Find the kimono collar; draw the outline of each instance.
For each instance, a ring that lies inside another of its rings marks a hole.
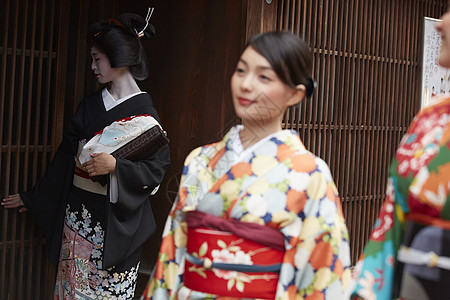
[[[117,100],[114,99],[107,89],[108,88],[104,88],[102,92],[102,95],[104,106],[106,110],[107,111],[111,110],[111,109],[125,101],[135,96],[141,94],[146,92],[141,91],[136,93],[131,94]]]
[[[290,130],[282,130],[271,134],[261,139],[247,149],[244,149],[240,138],[239,132],[244,128],[243,125],[237,125],[232,127],[229,132],[225,135],[224,139],[226,146],[228,150],[232,150],[233,154],[233,161],[237,162],[242,160],[248,155],[253,152],[270,139],[275,138],[281,142],[288,144],[293,146],[299,150],[306,149],[298,136],[297,132]]]

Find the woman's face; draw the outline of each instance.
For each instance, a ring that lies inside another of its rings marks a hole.
[[[445,14],[440,17],[442,21],[437,24],[436,27],[437,31],[440,33],[441,37],[441,42],[440,53],[438,61],[439,65],[446,68],[450,68],[450,5],[448,5],[449,8]]]
[[[237,115],[244,121],[251,121],[266,124],[275,121],[281,123],[282,117],[287,107],[295,104],[301,101],[305,93],[302,91],[296,91],[281,81],[266,58],[261,55],[250,46],[245,49],[241,56],[231,80],[231,89],[234,107]]]
[[[121,68],[111,68],[110,62],[108,57],[104,53],[100,52],[96,47],[91,47],[91,53],[92,61],[91,68],[94,72],[94,74],[98,80],[99,83],[104,84],[113,81],[120,76],[122,72]]]

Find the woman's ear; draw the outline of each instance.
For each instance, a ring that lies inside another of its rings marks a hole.
[[[297,104],[303,100],[305,98],[306,94],[306,87],[304,84],[300,84],[296,86],[295,90],[293,90],[293,94],[291,98],[288,101],[288,106],[291,106]]]

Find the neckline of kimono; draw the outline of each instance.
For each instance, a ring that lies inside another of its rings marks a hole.
[[[140,94],[147,93],[143,91],[142,91],[130,94],[126,96],[116,100],[112,96],[107,89],[108,88],[104,88],[102,92],[103,105],[104,105],[106,111],[108,111],[129,99]]]
[[[243,125],[236,125],[233,129],[230,136],[231,147],[233,150],[232,152],[234,157],[234,161],[240,161],[247,155],[252,152],[258,147],[262,144],[267,141],[271,138],[284,130],[281,130],[268,135],[261,139],[251,146],[246,149],[244,149],[241,141],[239,133],[244,127]]]

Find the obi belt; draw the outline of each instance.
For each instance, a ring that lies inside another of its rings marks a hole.
[[[280,231],[273,228],[253,223],[245,223],[234,219],[228,220],[199,211],[190,211],[187,216],[188,234],[187,251],[184,274],[184,285],[192,290],[210,294],[233,297],[246,298],[274,299],[285,249],[284,236]]]
[[[404,241],[398,252],[398,259],[399,263],[394,281],[394,294],[398,294],[406,299],[436,300],[445,299],[450,299],[450,221],[417,214],[406,214],[406,225]]]

